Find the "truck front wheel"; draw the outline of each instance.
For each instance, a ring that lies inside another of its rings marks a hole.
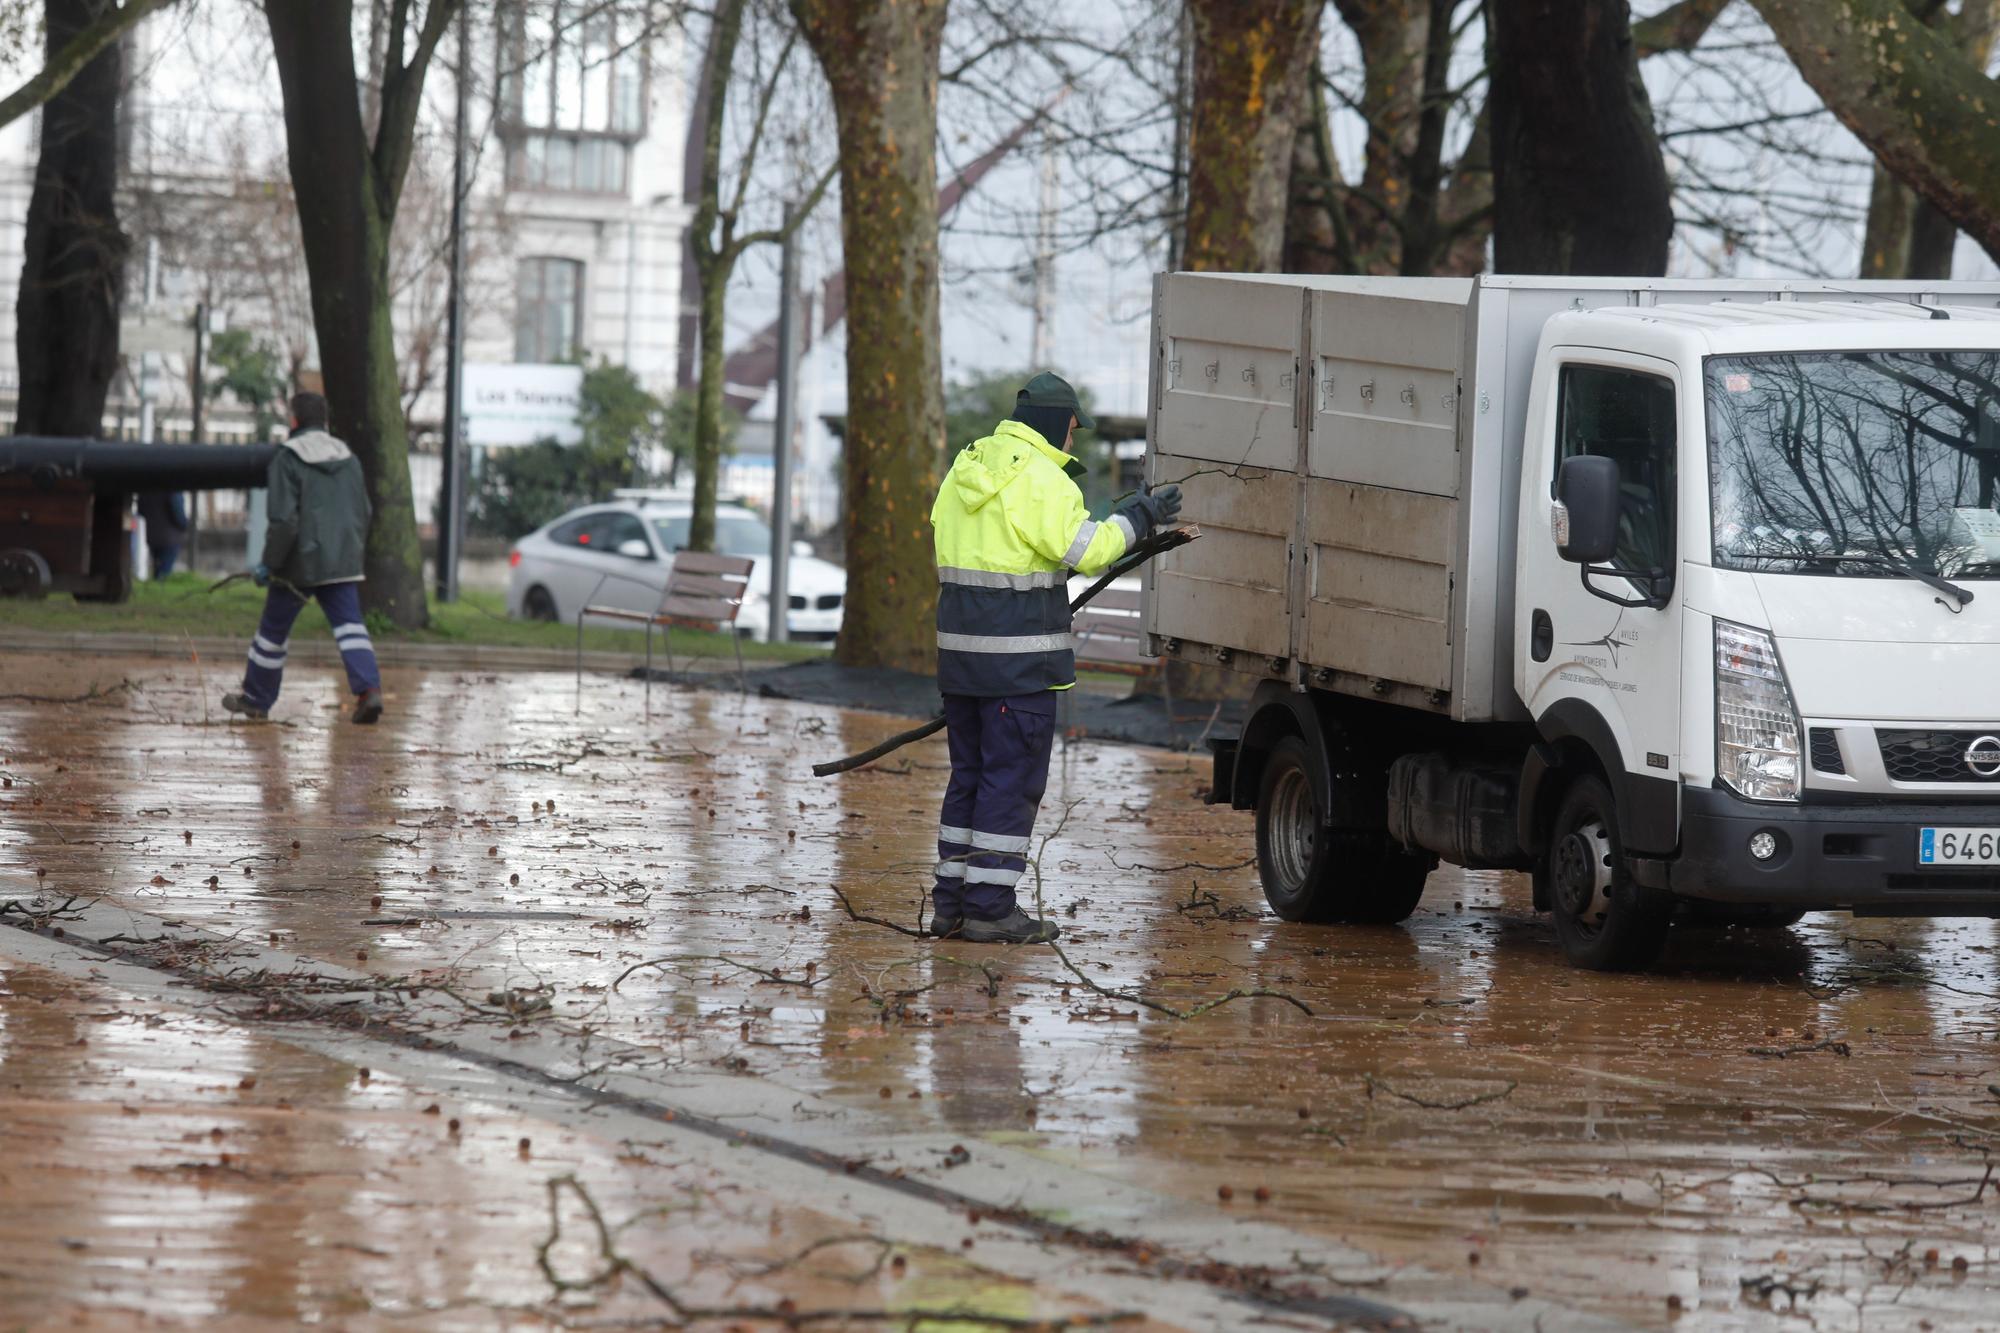
[[[1547,877],[1540,897],[1552,906],[1556,935],[1570,964],[1596,971],[1641,970],[1655,962],[1664,948],[1674,913],[1674,900],[1665,893],[1643,887],[1633,880],[1618,841],[1615,805],[1607,784],[1592,775],[1578,778],[1565,793],[1551,828],[1546,857],[1536,874]]]
[[[1394,923],[1406,918],[1415,910],[1434,859],[1426,854],[1409,853],[1391,843],[1385,830],[1328,829],[1312,779],[1308,748],[1301,738],[1287,735],[1276,743],[1263,765],[1257,804],[1257,861],[1267,901],[1282,919],[1295,922]]]

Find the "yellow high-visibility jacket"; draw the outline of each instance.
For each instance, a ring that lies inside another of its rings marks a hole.
[[[960,451],[945,479],[931,513],[940,588],[937,614],[938,678],[941,693],[1005,698],[1074,684],[1074,661],[1067,582],[1070,570],[1090,576],[1110,567],[1140,539],[1133,518],[1122,512],[1101,523],[1092,521],[1070,470],[1083,468],[1026,424],[1004,419],[991,434]]]

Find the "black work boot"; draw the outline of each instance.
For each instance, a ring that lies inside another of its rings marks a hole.
[[[991,943],[1034,943],[1053,942],[1061,933],[1055,922],[1031,918],[1017,906],[1005,917],[990,921],[968,916],[963,921],[959,936],[968,942]]]
[[[357,724],[372,724],[378,721],[383,711],[382,695],[380,689],[369,689],[357,696],[357,700],[350,720]]]
[[[932,918],[925,931],[930,938],[943,939],[959,936],[965,923],[965,917],[958,915],[937,915]]]
[[[268,720],[268,710],[251,704],[241,692],[232,692],[224,695],[221,701],[222,706],[226,712],[250,720]]]

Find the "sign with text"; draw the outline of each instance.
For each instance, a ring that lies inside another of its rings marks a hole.
[[[463,403],[467,444],[488,447],[514,447],[549,439],[568,446],[582,442],[579,414],[583,368],[575,365],[492,363],[468,363],[464,366]]]

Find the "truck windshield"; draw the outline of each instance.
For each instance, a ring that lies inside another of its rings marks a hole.
[[[1870,351],[1709,358],[1705,369],[1715,563],[1722,568],[1857,577],[1899,577],[1909,567],[1958,579],[2000,578],[2000,512],[1996,512],[1996,477],[2000,477],[2000,351]]]

